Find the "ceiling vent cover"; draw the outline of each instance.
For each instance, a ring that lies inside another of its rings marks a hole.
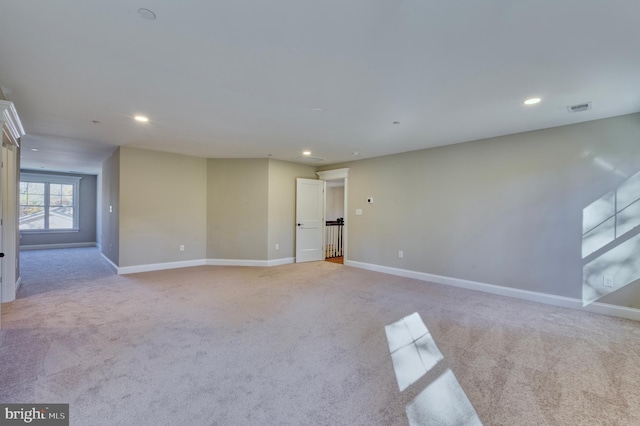
[[[585,111],[590,110],[592,109],[592,105],[591,101],[586,103],[578,104],[566,107],[569,113],[573,113]]]
[[[300,157],[296,157],[293,161],[304,162],[311,163],[320,162],[325,160],[325,158],[323,158],[315,156],[298,156]]]

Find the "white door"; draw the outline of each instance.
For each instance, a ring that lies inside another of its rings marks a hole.
[[[313,261],[324,260],[324,227],[325,181],[309,179],[297,178],[296,205],[296,263]]]

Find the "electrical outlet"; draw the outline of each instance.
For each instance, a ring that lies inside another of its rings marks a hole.
[[[279,245],[277,242],[275,245],[275,249],[278,250],[279,250]]]
[[[180,245],[179,248],[179,249],[181,252],[185,251],[185,247],[184,245]]]
[[[403,258],[403,251],[399,251],[398,253],[398,257],[401,258]]]
[[[112,213],[113,211],[113,210],[112,206],[109,206],[109,213]]]
[[[606,287],[613,287],[614,281],[612,276],[605,276],[607,275],[603,276],[603,286]]]

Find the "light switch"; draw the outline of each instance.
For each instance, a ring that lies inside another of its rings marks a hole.
[[[354,214],[358,215],[362,215],[362,209],[356,209],[356,213]]]

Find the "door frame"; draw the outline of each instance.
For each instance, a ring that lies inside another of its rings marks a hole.
[[[2,167],[0,171],[2,178],[0,184],[0,198],[2,202],[0,209],[0,218],[2,222],[0,229],[0,238],[1,246],[5,253],[5,256],[0,263],[0,275],[2,279],[0,283],[0,303],[9,302],[15,300],[17,290],[20,282],[18,264],[19,247],[18,206],[18,197],[20,153],[20,139],[25,133],[13,102],[0,100],[0,126],[2,130]]]
[[[349,222],[348,199],[348,177],[350,168],[340,168],[342,169],[337,169],[315,172],[321,180],[327,181],[340,180],[344,179],[344,214],[343,237],[343,263],[346,264],[348,257],[348,230]],[[326,208],[326,202],[325,204],[325,210]]]

